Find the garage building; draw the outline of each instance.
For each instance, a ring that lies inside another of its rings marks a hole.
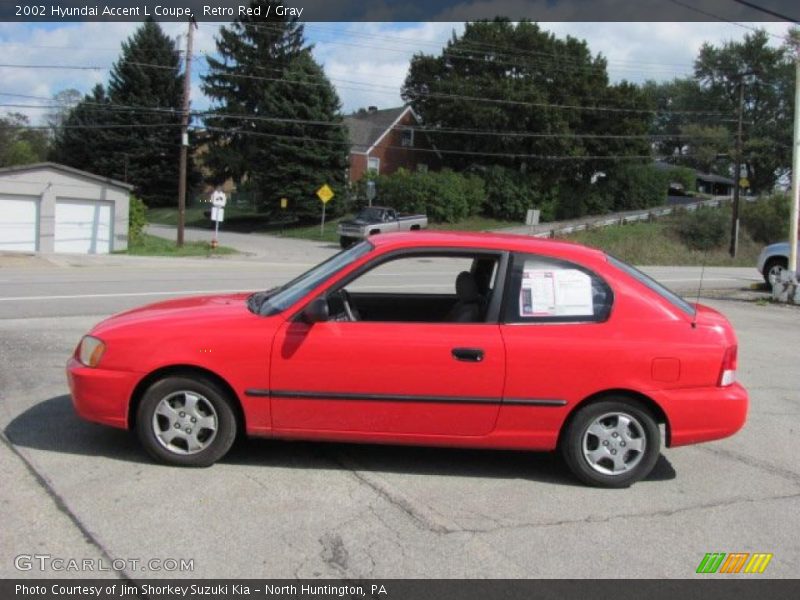
[[[125,183],[56,163],[48,162],[0,168],[0,251],[59,253],[104,254],[127,249],[129,210],[129,197],[133,186]]]

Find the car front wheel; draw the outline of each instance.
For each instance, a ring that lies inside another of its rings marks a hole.
[[[589,405],[579,410],[568,426],[563,437],[561,450],[568,465],[575,475],[583,482],[594,486],[614,488],[626,487],[648,475],[655,465],[660,451],[660,432],[658,424],[648,411],[635,403],[625,400],[603,400]]]
[[[214,382],[205,378],[169,377],[157,381],[149,387],[143,396],[137,410],[136,427],[138,437],[148,453],[161,462],[181,466],[204,467],[209,466],[226,454],[234,442],[237,429],[236,417],[225,392]]]

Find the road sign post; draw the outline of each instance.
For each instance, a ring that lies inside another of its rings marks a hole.
[[[327,184],[323,184],[316,192],[317,197],[319,198],[322,203],[322,213],[320,233],[321,238],[324,234],[324,230],[326,209],[327,204],[335,195],[333,191]]]
[[[211,243],[211,248],[215,250],[218,246],[218,241],[219,223],[224,220],[224,210],[227,203],[227,198],[225,193],[222,190],[218,189],[212,193],[211,198],[212,207],[211,214],[211,218],[215,223],[215,227],[214,236]]]

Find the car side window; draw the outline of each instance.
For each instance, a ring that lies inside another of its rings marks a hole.
[[[504,321],[509,323],[603,322],[609,318],[613,302],[613,292],[606,282],[595,273],[577,264],[553,258],[530,254],[515,254],[513,259],[504,306]]]
[[[461,252],[449,255],[438,252],[429,254],[416,254],[396,257],[377,265],[328,294],[331,315],[347,314],[338,320],[396,322],[461,323],[484,323],[489,315],[489,307],[495,295],[492,286],[501,254]],[[493,318],[497,320],[497,309],[495,309]]]

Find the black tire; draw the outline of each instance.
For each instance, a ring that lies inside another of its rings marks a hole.
[[[771,257],[765,264],[762,275],[767,286],[771,289],[773,284],[770,280],[770,273],[773,269],[778,268],[782,271],[788,268],[788,260],[783,257]]]
[[[589,485],[608,488],[624,488],[646,477],[655,465],[660,453],[660,429],[652,414],[644,407],[630,400],[609,398],[586,406],[578,411],[568,424],[561,441],[561,452],[568,466],[577,478]],[[601,442],[599,437],[589,432],[590,427],[597,425],[605,430],[607,423],[614,426],[609,428],[609,439],[603,445],[606,449],[594,464],[584,452],[584,439],[587,443],[587,453],[600,449]],[[626,437],[616,434],[617,427],[622,427],[624,422],[620,420],[614,421],[614,415],[624,416],[631,420],[629,426],[624,428],[632,435]],[[615,459],[628,465],[613,474],[616,467]],[[633,450],[633,445],[642,446],[642,451]]]
[[[228,452],[235,440],[237,432],[237,418],[226,392],[216,382],[201,376],[193,377],[175,376],[161,379],[152,384],[143,395],[136,412],[136,433],[145,450],[159,462],[173,465],[191,467],[208,467],[220,459]],[[167,410],[162,401],[169,404],[175,415],[168,417],[160,413],[156,416],[156,409]],[[171,433],[175,434],[176,439],[168,444],[161,440]],[[213,429],[196,424],[198,419],[214,425]],[[190,447],[190,443],[200,445],[200,449]],[[197,407],[190,411],[189,403]],[[193,403],[188,397],[197,398]],[[173,426],[177,429],[177,433],[172,431]]]

